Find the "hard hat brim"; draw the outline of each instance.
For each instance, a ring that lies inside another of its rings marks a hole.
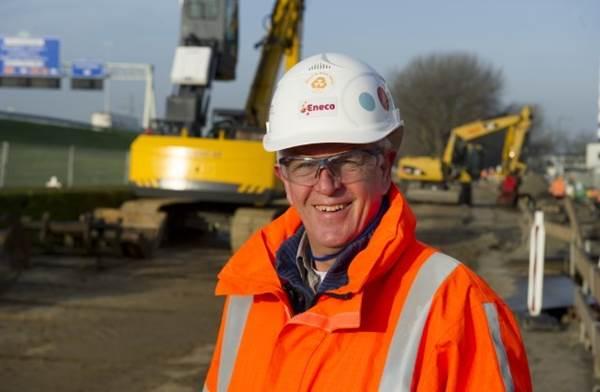
[[[394,115],[394,121],[382,127],[378,127],[368,132],[364,131],[349,134],[343,130],[336,129],[318,130],[311,132],[305,132],[297,134],[293,139],[286,135],[281,138],[274,138],[272,133],[267,133],[263,138],[263,146],[266,151],[271,152],[281,151],[287,149],[306,145],[328,143],[359,144],[367,144],[376,142],[384,138],[403,125],[398,109],[396,109]]]

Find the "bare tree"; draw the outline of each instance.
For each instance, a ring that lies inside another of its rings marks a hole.
[[[534,105],[532,110],[533,116],[533,123],[528,136],[528,140],[524,148],[524,156],[525,160],[534,162],[544,156],[547,155],[557,154],[562,145],[566,145],[567,140],[564,134],[551,127],[546,126],[544,119],[544,113],[542,108],[538,105]],[[516,107],[516,105],[512,105],[507,109],[510,110]]]
[[[584,155],[588,143],[593,140],[593,135],[580,132],[569,132],[568,128],[560,127],[556,125],[548,124],[543,118],[543,109],[537,105],[534,105],[532,110],[534,119],[532,127],[529,133],[529,138],[526,147],[526,151],[529,158],[536,158],[545,155]],[[517,105],[511,105],[508,109],[510,110]]]
[[[451,129],[468,122],[495,116],[500,110],[500,97],[503,86],[503,79],[501,71],[481,62],[475,55],[460,52],[445,54],[435,54],[416,58],[403,69],[391,77],[391,89],[405,121],[405,139],[400,151],[401,155],[426,155],[439,156],[442,152]]]

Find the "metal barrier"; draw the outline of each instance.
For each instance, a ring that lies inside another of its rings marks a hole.
[[[96,257],[96,267],[101,270],[105,267],[104,256],[117,256],[140,259],[151,258],[163,239],[167,214],[159,209],[164,199],[125,202],[119,209],[107,208],[98,208],[93,211],[81,215],[78,220],[64,221],[52,220],[49,213],[45,213],[40,220],[35,221],[27,217],[22,217],[15,213],[0,214],[0,291],[5,282],[11,282],[25,269],[30,268],[30,257],[34,249],[45,254],[65,254],[91,256]]]
[[[63,187],[86,186],[117,185],[128,184],[128,152],[124,150],[116,150],[98,149],[70,146],[46,146],[4,142],[0,142],[0,188],[21,187]]]
[[[565,271],[570,275],[575,284],[574,301],[574,308],[580,320],[580,340],[594,355],[594,373],[596,377],[600,377],[600,325],[598,307],[600,303],[600,260],[594,259],[591,255],[590,240],[598,241],[600,232],[600,221],[595,221],[583,223],[577,213],[576,206],[571,198],[565,198],[562,203],[554,205],[554,207],[561,207],[567,218],[567,223],[556,223],[545,220],[544,225],[545,233],[548,237],[565,242],[569,247],[569,271]],[[534,216],[525,205],[520,204],[529,227],[534,227]]]
[[[534,216],[534,221],[530,233],[530,262],[527,303],[529,312],[532,316],[540,316],[542,308],[543,287],[545,252],[545,238],[544,215],[542,211],[535,211]]]

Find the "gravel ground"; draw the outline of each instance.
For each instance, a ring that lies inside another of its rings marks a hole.
[[[228,250],[204,247],[192,249],[162,249],[158,257],[150,262],[129,263],[98,273],[89,259],[73,258],[37,258],[33,269],[0,296],[0,391],[189,391],[201,384],[201,379],[212,352],[222,302],[213,296],[215,275],[228,256]]]

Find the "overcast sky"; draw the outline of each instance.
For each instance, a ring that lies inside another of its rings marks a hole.
[[[528,103],[541,105],[547,127],[595,135],[598,107],[598,74],[600,54],[600,0],[375,0],[367,1],[345,0],[307,0],[304,29],[304,56],[326,51],[344,52],[363,59],[387,76],[402,68],[415,57],[438,52],[464,51],[475,54],[482,60],[503,71],[505,82],[504,103]],[[154,65],[158,114],[164,115],[165,98],[171,90],[169,74],[179,30],[179,8],[177,0],[106,0],[100,1],[52,0],[0,0],[0,35],[13,36],[26,31],[32,36],[52,36],[61,39],[61,61],[88,58],[120,62],[150,63]],[[258,59],[258,51],[252,47],[264,35],[263,22],[273,6],[274,0],[240,0],[240,46],[237,81],[216,83],[212,95],[213,106],[242,108]],[[0,109],[88,121],[91,112],[103,110],[104,98],[102,92],[71,92],[64,80],[62,91],[0,89]],[[111,110],[141,116],[143,100],[143,82],[113,82],[111,86]]]

